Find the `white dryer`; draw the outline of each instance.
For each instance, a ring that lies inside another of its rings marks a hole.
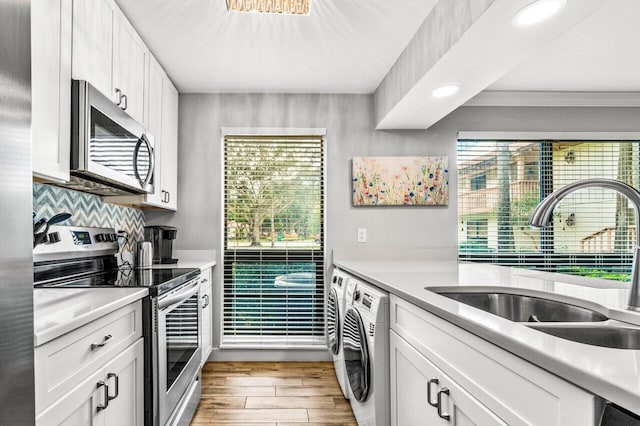
[[[328,343],[333,356],[335,373],[345,398],[349,400],[348,386],[346,379],[342,342],[342,333],[345,309],[345,290],[348,277],[346,273],[334,267],[332,275],[330,291],[327,300],[327,308],[326,319],[328,339]]]
[[[389,379],[389,298],[388,293],[351,277],[347,283],[346,297],[347,305],[343,327],[343,348],[346,374],[350,389],[350,402],[357,421],[360,426],[385,426],[390,424]]]

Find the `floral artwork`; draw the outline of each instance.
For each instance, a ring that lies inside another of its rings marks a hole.
[[[388,206],[413,205],[448,205],[449,196],[448,183],[448,157],[354,157],[352,167],[352,193],[354,206],[371,206],[375,205]]]

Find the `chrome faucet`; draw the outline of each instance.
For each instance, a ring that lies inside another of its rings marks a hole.
[[[565,186],[547,196],[534,210],[529,220],[529,224],[536,227],[547,227],[551,224],[552,211],[561,200],[569,194],[582,188],[595,187],[615,190],[628,198],[633,204],[635,208],[636,240],[632,268],[631,287],[628,304],[628,309],[640,312],[640,267],[638,264],[640,261],[640,192],[631,186],[623,182],[612,179],[598,178],[593,178],[576,181]]]

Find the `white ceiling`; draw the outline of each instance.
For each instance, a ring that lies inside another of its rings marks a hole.
[[[640,91],[640,0],[611,0],[600,9],[547,46],[530,57],[523,63],[491,85],[487,90],[571,91]]]
[[[170,1],[144,0],[116,0],[181,92],[206,92],[219,93],[248,92],[283,93],[373,93],[433,7],[437,0],[311,0],[311,12],[309,16],[268,15],[249,13],[227,13],[225,0],[192,0]]]

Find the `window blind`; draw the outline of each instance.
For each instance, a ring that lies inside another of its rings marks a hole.
[[[224,141],[224,208],[225,232],[222,345],[267,346],[303,346],[325,343],[324,332],[324,149],[322,137],[313,136],[225,136]]]
[[[561,201],[554,210],[552,226],[544,229],[529,227],[528,220],[536,205],[549,194],[567,184],[581,179],[601,177],[620,180],[637,188],[639,183],[640,160],[638,155],[639,143],[635,141],[509,141],[459,140],[457,147],[458,187],[458,230],[459,256],[460,260],[492,263],[586,276],[593,276],[625,281],[629,279],[635,241],[635,211],[626,198],[612,190],[589,188],[574,192]]]

